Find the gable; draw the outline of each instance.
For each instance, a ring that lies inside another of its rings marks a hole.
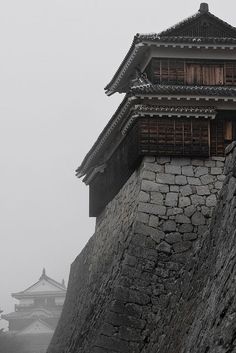
[[[41,320],[37,320],[28,326],[23,330],[18,333],[20,335],[37,334],[52,334],[54,331],[51,327],[42,321]]]
[[[161,36],[173,36],[194,37],[203,37],[226,38],[236,38],[236,29],[227,23],[207,11],[199,12],[191,17],[190,17],[174,26],[164,31],[159,34]]]
[[[24,291],[24,294],[31,294],[43,292],[57,292],[59,291],[64,292],[66,291],[58,286],[60,285],[57,285],[48,281],[46,278],[42,278],[44,279],[41,279],[35,284],[29,288]]]

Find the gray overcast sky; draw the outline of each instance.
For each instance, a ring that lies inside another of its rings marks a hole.
[[[0,0],[0,164],[1,168],[0,199],[0,232],[1,236],[0,275],[1,280],[0,305],[5,313],[13,310],[13,300],[9,293],[20,291],[37,281],[44,266],[47,274],[57,280],[68,279],[70,265],[94,231],[94,220],[88,218],[88,189],[75,177],[74,172],[120,102],[123,96],[117,94],[111,97],[106,97],[103,89],[115,72],[128,49],[135,33],[159,32],[198,11],[200,0],[141,0],[5,0]],[[236,7],[235,0],[209,0],[210,11],[230,23],[236,25],[235,13]]]

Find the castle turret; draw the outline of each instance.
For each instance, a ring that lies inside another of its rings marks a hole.
[[[60,316],[66,295],[66,289],[64,284],[61,284],[46,275],[46,271],[44,268],[41,275],[37,282],[28,288],[20,292],[14,293],[11,296],[19,301],[19,303],[15,305],[15,311],[11,313],[2,316],[2,318],[9,322],[9,333],[19,336],[25,339],[26,345],[26,349],[29,348],[30,353],[32,348],[35,353],[42,353],[46,352],[47,347],[55,329]]]
[[[207,4],[202,2],[197,13],[174,26],[157,34],[136,34],[127,54],[105,90],[107,94],[125,93],[124,99],[77,170],[77,174],[89,186],[90,200],[90,216],[97,217],[95,234],[72,265],[68,293],[60,322],[49,349],[49,353],[77,352],[90,353],[126,353],[183,352],[179,346],[174,350],[164,350],[168,345],[167,338],[173,322],[181,326],[181,305],[188,291],[193,291],[189,278],[192,274],[196,247],[207,234],[212,214],[225,178],[224,174],[225,148],[236,138],[236,29],[211,13]],[[192,318],[185,313],[186,320],[184,328],[187,333]],[[209,352],[207,345],[202,351]],[[183,286],[185,282],[190,283],[188,287]],[[175,314],[179,321],[174,321]]]

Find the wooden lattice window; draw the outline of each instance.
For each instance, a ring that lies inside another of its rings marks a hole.
[[[190,63],[186,64],[186,83],[189,85],[223,85],[224,83],[224,68],[223,64],[207,64],[193,63]]]
[[[205,156],[209,156],[210,138],[210,122],[208,119],[182,118],[170,118],[164,117],[155,119],[145,118],[141,118],[139,121],[139,146],[141,154],[154,155],[172,155]]]
[[[224,123],[224,140],[226,141],[230,141],[228,142],[232,141],[233,137],[233,125],[232,120],[226,120]]]
[[[227,62],[229,63],[225,63],[225,84],[228,85],[236,85],[236,63],[232,62]]]
[[[182,60],[171,60],[167,59],[159,60],[155,59],[152,61],[151,70],[151,74],[153,83],[172,84],[184,84],[184,61]]]

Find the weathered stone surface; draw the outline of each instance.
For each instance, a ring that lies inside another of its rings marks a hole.
[[[197,191],[197,194],[202,196],[203,195],[210,195],[210,191],[208,186],[198,186],[196,187]]]
[[[215,195],[211,195],[207,197],[206,202],[206,206],[209,207],[214,207],[216,204],[217,200]]]
[[[154,227],[152,228],[157,228],[159,224],[159,217],[152,215],[151,215],[149,219],[149,226]]]
[[[187,184],[187,180],[186,176],[182,175],[177,175],[175,178],[175,183],[178,185],[185,185]]]
[[[184,213],[187,217],[191,217],[196,210],[196,207],[193,205],[191,205],[189,206],[184,209]]]
[[[206,167],[202,167],[198,166],[200,167],[196,167],[195,171],[195,175],[196,177],[200,177],[200,176],[208,174],[208,168]]]
[[[174,157],[171,159],[171,163],[172,165],[181,166],[188,166],[192,163],[191,162],[189,158],[182,158]]]
[[[201,182],[199,178],[193,177],[187,177],[188,183],[191,185],[201,185]]]
[[[144,171],[150,171],[156,173],[162,173],[164,172],[164,168],[163,166],[156,163],[144,162]]]
[[[164,222],[163,227],[163,231],[166,232],[174,232],[176,229],[176,222],[172,220],[167,220],[169,221]]]
[[[181,237],[180,233],[176,232],[171,233],[167,234],[166,234],[165,238],[166,242],[170,243],[168,244],[173,244],[177,242],[181,241]]]
[[[179,208],[181,208],[189,206],[191,203],[190,198],[188,197],[180,197],[179,200]]]
[[[146,203],[142,203],[140,202],[138,206],[138,210],[141,212],[142,212],[155,215],[165,215],[166,213],[166,207],[164,206],[154,204]]]
[[[186,223],[191,223],[190,219],[186,215],[180,214],[181,215],[177,215],[176,218],[176,222],[179,223],[184,223],[188,224]]]
[[[169,192],[171,193],[167,193],[166,196],[165,205],[167,206],[176,207],[178,204],[178,193]]]
[[[193,228],[192,224],[181,224],[178,229],[180,233],[191,233],[193,230]]]
[[[206,185],[214,182],[215,179],[214,176],[213,176],[209,174],[205,175],[204,175],[200,177],[200,179],[203,185]]]
[[[164,241],[163,241],[157,246],[157,250],[161,252],[168,253],[172,252],[171,251],[171,246],[167,243]]]
[[[174,208],[172,207],[170,208],[168,208],[167,211],[167,216],[171,216],[183,213],[183,208],[174,207]]]
[[[192,243],[189,241],[183,241],[181,242],[180,242],[173,244],[173,249],[175,253],[180,253],[184,252],[188,250],[192,247]]]
[[[222,175],[218,174],[213,176],[207,174],[195,177],[207,169],[209,174],[212,168],[217,168],[216,161],[206,160],[185,161],[172,158],[170,165],[175,169],[168,169],[167,176],[163,176],[166,164],[170,162],[170,158],[161,159],[153,157],[145,159],[140,168],[132,176],[97,219],[96,232],[85,248],[72,265],[68,293],[61,319],[51,344],[50,353],[76,352],[87,353],[173,353],[221,353],[216,342],[217,337],[225,332],[220,320],[223,308],[219,309],[219,315],[215,322],[212,318],[213,303],[218,299],[219,307],[228,297],[228,276],[224,276],[228,270],[231,259],[236,258],[234,238],[229,239],[229,230],[232,225],[235,229],[236,201],[233,195],[236,188],[236,179],[231,181],[220,197],[220,209],[212,224],[214,230],[209,238],[206,232],[212,211],[212,205],[218,193]],[[225,246],[221,246],[218,254],[216,233],[224,243],[228,241],[230,251],[235,251],[235,256],[227,256],[227,266],[222,270],[222,251],[225,255]],[[175,185],[177,176],[191,178],[192,185]],[[213,343],[209,351],[205,339],[205,330],[210,333],[207,338]],[[210,288],[211,280],[219,276],[216,291],[214,286]],[[216,270],[209,260],[209,256],[217,263]],[[143,180],[148,177],[153,178],[152,173],[156,173],[156,180]],[[214,326],[219,333],[211,339]],[[181,174],[173,174],[169,171],[179,171],[181,166]],[[171,206],[156,203],[167,203],[172,199]],[[230,215],[228,220],[223,218],[226,213]],[[199,259],[203,266],[199,268]],[[230,333],[227,325],[227,335]]]
[[[201,214],[203,213],[197,212],[195,212],[192,217],[191,220],[193,225],[198,225],[196,226],[203,225],[205,224],[205,217]]]
[[[164,198],[162,193],[158,192],[151,192],[151,203],[154,203],[159,205],[163,205],[163,198]]]
[[[150,194],[146,192],[142,191],[139,193],[139,201],[144,202],[149,202],[150,200]]]
[[[182,169],[182,174],[186,176],[194,176],[194,174],[193,167],[190,165],[186,166],[183,166]]]
[[[194,193],[193,192],[193,191],[191,186],[189,185],[184,185],[186,186],[182,186],[180,189],[180,193],[184,196],[188,196]]]
[[[151,181],[155,181],[156,174],[153,172],[148,170],[144,170],[143,175],[143,179],[149,180]]]
[[[211,168],[211,174],[214,175],[221,175],[222,173],[222,168],[217,167],[213,168],[215,167]]]
[[[158,173],[156,177],[156,182],[162,184],[175,184],[175,179],[174,175],[170,174],[160,173]]]
[[[205,200],[203,196],[197,195],[192,195],[190,196],[192,204],[196,206],[199,205],[203,205],[205,204]]]
[[[170,192],[179,192],[179,186],[177,185],[171,185],[170,188]]]
[[[166,165],[165,168],[165,173],[174,174],[181,174],[181,167],[176,165]]]

